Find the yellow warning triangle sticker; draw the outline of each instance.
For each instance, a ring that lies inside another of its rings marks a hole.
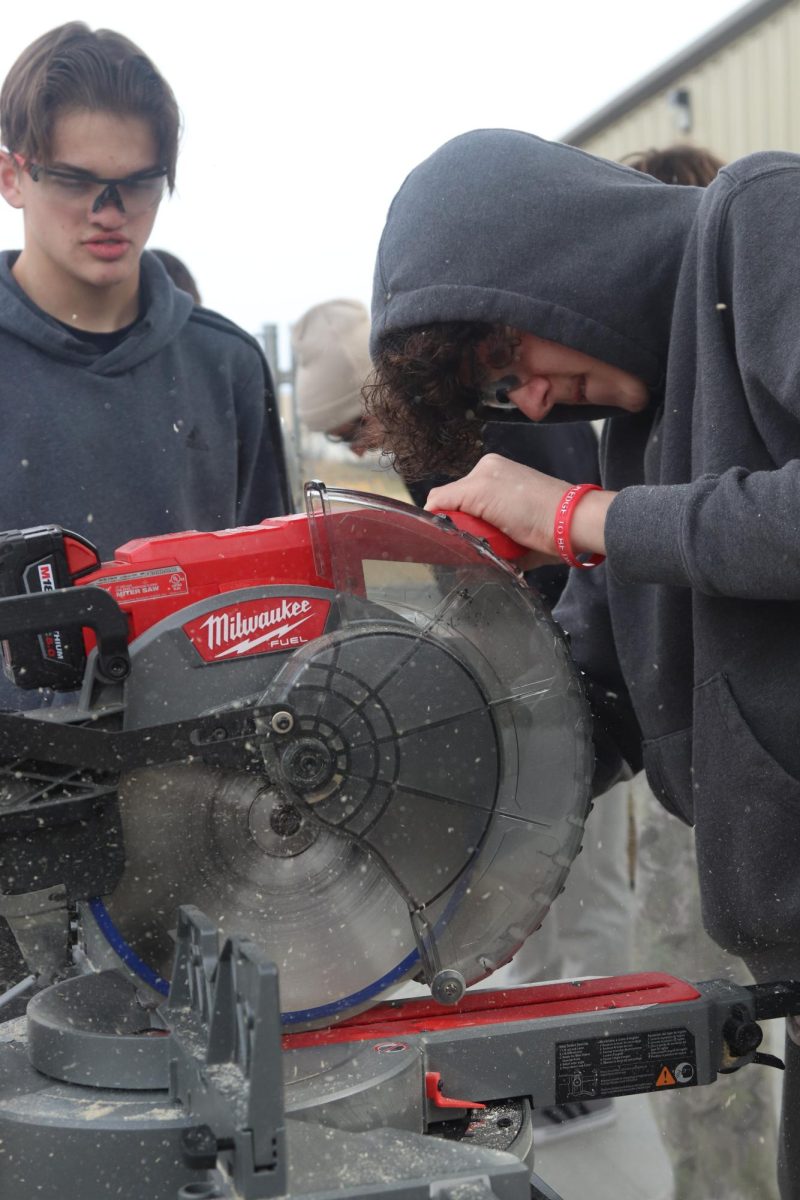
[[[656,1082],[656,1087],[661,1087],[672,1086],[676,1084],[676,1081],[675,1077],[666,1065],[665,1065],[658,1076]]]

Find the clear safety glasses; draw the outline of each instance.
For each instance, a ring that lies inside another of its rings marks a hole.
[[[472,367],[472,377],[479,393],[478,415],[485,419],[528,420],[518,410],[508,394],[523,385],[521,378],[508,370],[519,360],[520,336],[508,326],[496,330],[473,354]]]
[[[110,204],[129,216],[140,215],[157,206],[163,196],[166,183],[167,167],[150,168],[122,178],[102,178],[85,171],[47,167],[15,154],[14,158],[36,184],[40,184],[48,199],[62,207],[84,209],[90,204],[92,213],[96,214]]]

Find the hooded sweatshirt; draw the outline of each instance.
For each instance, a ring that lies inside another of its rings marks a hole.
[[[648,778],[665,805],[696,826],[704,918],[716,940],[747,958],[756,972],[800,970],[800,601],[800,255],[800,157],[781,153],[754,154],[724,169],[709,188],[674,187],[575,149],[514,131],[482,130],[453,139],[412,172],[391,205],[378,256],[374,289],[373,348],[389,333],[426,322],[475,319],[506,323],[573,348],[640,377],[650,389],[651,405],[640,415],[610,410],[600,453],[604,486],[617,492],[606,523],[607,562],[595,571],[574,571],[557,615],[567,629],[576,661],[610,693],[625,687],[638,720]],[[595,415],[583,408],[564,412],[578,418]]]
[[[288,511],[285,466],[269,370],[256,341],[221,316],[193,305],[191,297],[176,288],[155,256],[146,252],[142,258],[142,311],[138,321],[116,347],[106,352],[77,337],[35,305],[18,286],[11,272],[16,253],[0,255],[0,339],[2,432],[0,446],[0,530],[56,523],[88,537],[105,559],[130,538],[194,529],[209,530],[253,523]]]

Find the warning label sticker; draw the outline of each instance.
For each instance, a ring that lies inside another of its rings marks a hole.
[[[187,576],[180,567],[165,567],[153,568],[143,572],[133,572],[121,575],[104,577],[97,580],[97,585],[110,592],[119,603],[125,604],[177,595],[184,595],[188,593]]]
[[[694,1036],[686,1029],[679,1028],[649,1032],[556,1043],[556,1103],[560,1104],[582,1099],[623,1095],[697,1085],[697,1075]]]

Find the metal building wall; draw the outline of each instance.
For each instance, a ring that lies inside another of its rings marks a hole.
[[[684,142],[706,147],[726,161],[760,149],[785,149],[800,152],[800,0],[793,0],[683,74],[608,125],[583,139],[572,138],[573,144],[608,158],[619,159],[632,152]],[[677,122],[681,112],[669,98],[682,88],[689,93],[693,126],[682,133]]]

